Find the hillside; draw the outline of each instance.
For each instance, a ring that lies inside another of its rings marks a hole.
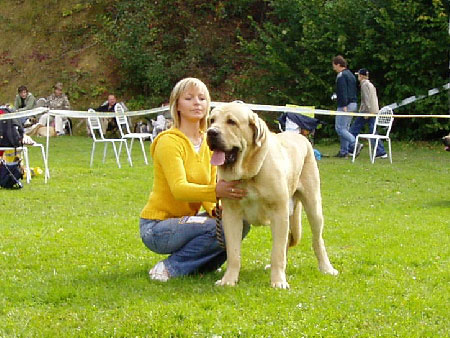
[[[24,84],[38,97],[48,96],[55,81],[63,82],[74,109],[85,109],[102,103],[107,92],[113,92],[132,109],[154,107],[166,101],[173,86],[180,79],[187,76],[199,77],[206,83],[214,100],[241,100],[254,103],[283,105],[287,103],[333,109],[337,106],[330,98],[335,88],[335,73],[330,65],[333,57],[338,54],[345,56],[351,71],[369,67],[371,80],[377,89],[380,105],[390,104],[411,96],[425,94],[429,88],[440,87],[449,80],[448,46],[450,42],[448,31],[449,2],[441,0],[432,1],[394,0],[387,2],[369,2],[362,0],[321,1],[229,0],[225,1],[177,0],[154,1],[142,0],[48,0],[44,1],[3,0],[1,4],[0,24],[0,103],[13,102],[18,86]],[[448,132],[448,121],[442,119],[397,120],[393,133],[407,139],[433,139]],[[450,91],[442,93],[400,108],[395,113],[446,114],[450,109]],[[335,137],[333,117],[323,117],[329,123],[323,130],[325,135]],[[265,120],[274,120],[272,115]]]
[[[102,49],[102,45],[96,41],[94,33],[96,29],[96,19],[99,13],[105,10],[106,6],[93,1],[86,1],[82,2],[74,0],[60,1],[46,1],[44,8],[41,1],[29,1],[3,0],[2,4],[0,32],[0,73],[2,74],[0,82],[0,103],[13,103],[19,85],[26,85],[36,97],[48,96],[51,92],[53,84],[59,81],[63,82],[74,109],[84,109],[90,106],[95,106],[104,99],[104,94],[116,86],[115,64]]]

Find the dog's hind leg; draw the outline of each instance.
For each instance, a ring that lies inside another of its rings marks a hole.
[[[322,235],[323,231],[324,222],[322,210],[322,203],[320,191],[320,180],[317,165],[315,162],[306,162],[300,179],[301,183],[300,197],[306,212],[308,220],[310,224],[312,233],[312,245],[319,264],[319,269],[324,273],[333,275],[337,275],[338,271],[334,269],[329,260]]]
[[[288,248],[295,246],[300,242],[301,238],[302,231],[301,218],[302,205],[299,199],[294,198],[289,202],[293,204],[292,208],[292,212],[289,218],[289,229]]]

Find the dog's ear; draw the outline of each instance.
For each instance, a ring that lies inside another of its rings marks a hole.
[[[253,129],[253,140],[256,146],[261,147],[262,143],[265,139],[266,137],[267,127],[265,123],[262,119],[259,118],[257,114],[253,112],[250,117],[249,122],[250,127]]]

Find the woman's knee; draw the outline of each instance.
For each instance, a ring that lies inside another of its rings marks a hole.
[[[171,253],[168,247],[169,238],[171,237],[171,233],[168,231],[163,231],[157,229],[156,226],[159,221],[142,219],[140,221],[140,234],[142,242],[152,251],[156,253],[163,254]]]

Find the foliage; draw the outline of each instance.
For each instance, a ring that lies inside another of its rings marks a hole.
[[[118,170],[110,147],[105,165],[101,163],[102,151],[98,151],[93,168],[88,168],[92,141],[88,138],[75,136],[50,139],[50,182],[45,184],[42,176],[36,177],[20,191],[0,190],[0,267],[0,336],[5,337],[373,337],[449,337],[448,302],[448,281],[449,248],[447,242],[449,213],[448,188],[448,155],[440,145],[393,143],[394,163],[378,160],[372,166],[365,149],[355,163],[340,159],[324,158],[319,162],[325,220],[325,240],[330,259],[340,273],[336,278],[319,273],[311,245],[311,232],[305,217],[301,244],[289,251],[287,274],[291,289],[283,291],[270,288],[270,273],[263,267],[270,262],[271,238],[269,227],[253,227],[243,244],[241,278],[236,288],[215,287],[214,283],[224,272],[174,279],[165,284],[148,280],[148,269],[163,257],[147,250],[139,238],[138,215],[147,200],[152,183],[151,166],[144,166],[139,147],[133,147],[134,167],[129,167],[122,153],[122,168]],[[323,154],[334,154],[339,145],[316,144]],[[29,151],[32,166],[42,165],[39,151]]]
[[[136,96],[144,95],[148,104],[157,105],[166,100],[175,82],[186,76],[200,77],[209,85],[215,100],[241,99],[247,102],[278,104],[292,103],[334,109],[334,103],[329,99],[334,90],[335,73],[331,69],[331,58],[337,54],[344,54],[353,70],[362,67],[370,68],[372,82],[378,87],[380,105],[385,105],[445,84],[448,79],[448,62],[445,58],[450,40],[447,30],[449,6],[441,0],[425,1],[399,0],[367,2],[363,0],[321,1],[278,0],[212,1],[206,3],[198,0],[157,2],[121,0],[111,4],[111,10],[101,18],[103,28],[99,34],[103,42],[120,62],[123,85],[133,90]],[[396,136],[408,138],[428,138],[446,127],[447,121],[421,121],[402,121]],[[448,112],[449,100],[445,94],[440,94],[414,106],[424,112],[444,114]],[[323,130],[333,136],[333,118],[324,118],[330,124]]]
[[[133,89],[137,95],[141,94],[149,96],[149,100],[154,106],[166,101],[175,82],[186,76],[200,77],[214,89],[223,88],[223,84],[228,77],[236,71],[240,58],[236,57],[237,40],[233,35],[237,25],[235,15],[239,15],[251,1],[233,1],[229,2],[219,1],[206,2],[194,0],[180,2],[176,0],[160,2],[121,0],[114,5],[109,13],[102,17],[104,31],[100,32],[101,39],[121,63],[123,84]]]
[[[258,101],[304,104],[332,108],[333,104],[329,98],[334,90],[334,74],[331,69],[331,59],[338,54],[344,54],[352,70],[364,67],[369,68],[372,81],[378,89],[380,104],[383,106],[410,96],[424,94],[428,89],[439,87],[448,82],[448,61],[447,56],[450,39],[448,32],[449,5],[441,1],[408,1],[395,0],[370,2],[361,0],[319,1],[278,0],[270,2],[271,9],[269,20],[261,25],[255,21],[254,27],[258,35],[257,39],[243,41],[246,50],[253,55],[258,55],[253,60],[259,69],[266,70],[260,73],[257,90]],[[439,120],[430,125],[426,120],[427,125],[420,123],[418,129],[411,130],[415,121],[403,123],[404,127],[398,132],[398,136],[410,138],[423,138],[434,136],[437,131],[448,126],[448,120]],[[448,114],[450,101],[448,93],[444,92],[416,105],[422,113]],[[403,113],[410,107],[398,111]],[[249,71],[255,74],[254,68]]]

